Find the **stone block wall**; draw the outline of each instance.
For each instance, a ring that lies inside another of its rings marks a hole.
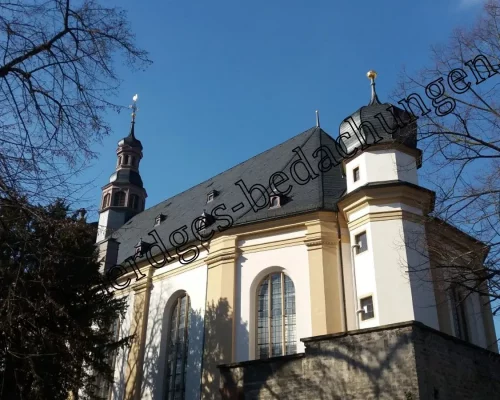
[[[389,399],[418,400],[500,399],[500,359],[499,355],[461,341],[416,322],[408,322],[352,332],[302,339],[307,347],[304,354],[251,361],[220,366],[222,399],[242,399],[353,400]]]
[[[448,335],[431,330],[423,326],[414,326],[413,343],[415,349],[417,370],[418,374],[420,399],[457,400],[461,399],[486,400],[500,399],[500,355],[467,343]]]

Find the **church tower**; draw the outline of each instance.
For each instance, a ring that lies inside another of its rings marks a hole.
[[[135,136],[135,120],[137,109],[136,105],[137,95],[133,98],[134,102],[131,107],[133,111],[130,131],[128,135],[118,142],[116,170],[111,176],[108,184],[102,187],[102,196],[101,200],[97,243],[104,241],[111,233],[119,228],[135,215],[143,211],[145,207],[145,200],[147,196],[139,171],[139,165],[143,155],[141,142]]]
[[[367,75],[371,82],[371,99],[369,103],[344,120],[340,126],[340,134],[347,156],[343,163],[348,190],[339,204],[348,224],[351,244],[352,275],[355,310],[355,328],[360,329],[406,321],[415,320],[437,329],[438,323],[435,299],[431,279],[425,227],[423,217],[433,210],[434,193],[418,185],[417,169],[421,166],[421,151],[417,147],[417,119],[406,111],[388,103],[381,104],[375,90],[376,71],[369,71]],[[418,273],[408,272],[415,269]]]

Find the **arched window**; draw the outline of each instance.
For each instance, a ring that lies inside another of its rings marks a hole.
[[[131,159],[131,164],[134,168],[136,166],[135,159],[136,158],[132,156]]]
[[[120,166],[122,161],[122,157],[120,155],[118,158],[118,166]]]
[[[186,384],[186,370],[188,343],[188,330],[190,318],[190,300],[188,295],[184,294],[178,298],[173,308],[170,318],[170,330],[167,345],[166,389],[165,400],[177,400],[184,399]]]
[[[134,208],[132,209],[137,210],[139,206],[139,196],[135,194],[132,194],[130,197],[129,203],[129,207]]]
[[[124,157],[124,164],[127,165],[128,165],[129,161],[129,157],[130,156],[126,155]]]
[[[105,208],[109,206],[110,204],[110,194],[108,193],[104,196],[103,201],[102,207]]]
[[[125,206],[125,192],[119,191],[114,194],[113,201],[113,206]]]
[[[295,292],[294,285],[292,281],[288,276],[281,272],[275,272],[265,277],[259,286],[257,292],[258,299],[257,310],[257,350],[258,358],[266,358],[296,353],[296,325]]]

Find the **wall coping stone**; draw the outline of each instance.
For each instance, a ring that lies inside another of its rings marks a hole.
[[[283,356],[273,357],[265,359],[259,359],[233,363],[221,364],[216,367],[220,369],[235,368],[260,364],[264,363],[285,362],[305,357],[307,352],[307,344],[313,342],[330,340],[344,337],[370,333],[410,327],[415,327],[419,329],[427,331],[464,346],[466,346],[487,355],[492,358],[496,358],[495,362],[500,362],[500,355],[492,351],[455,337],[443,332],[439,331],[420,322],[413,320],[370,328],[353,330],[349,331],[303,338],[299,339],[306,344],[306,353],[301,353]]]
[[[287,362],[292,360],[304,358],[307,355],[304,353],[297,353],[295,354],[291,354],[289,355],[272,357],[265,359],[260,359],[244,361],[217,365],[217,368],[221,369],[232,368],[236,368],[246,366],[255,365],[259,365],[264,363]]]

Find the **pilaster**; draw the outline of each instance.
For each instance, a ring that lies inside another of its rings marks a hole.
[[[211,399],[219,396],[219,383],[220,377],[217,365],[224,363],[230,363],[234,361],[235,353],[235,334],[236,322],[234,314],[235,306],[235,289],[237,246],[237,236],[225,236],[214,239],[210,244],[210,251],[206,261],[208,269],[207,284],[207,295],[205,317],[205,330],[202,381],[202,399]]]
[[[152,267],[147,272],[147,276],[136,283],[132,288],[134,292],[133,313],[130,329],[130,335],[134,336],[128,355],[125,379],[126,386],[124,400],[139,400],[141,397],[141,388],[143,372],[143,364],[145,345],[147,322],[149,307],[149,303],[152,286]]]
[[[319,219],[306,223],[307,231],[304,242],[308,249],[310,284],[312,336],[343,332],[344,310],[342,296],[343,288],[340,267],[338,260],[338,250],[337,229],[333,214],[321,214]]]

